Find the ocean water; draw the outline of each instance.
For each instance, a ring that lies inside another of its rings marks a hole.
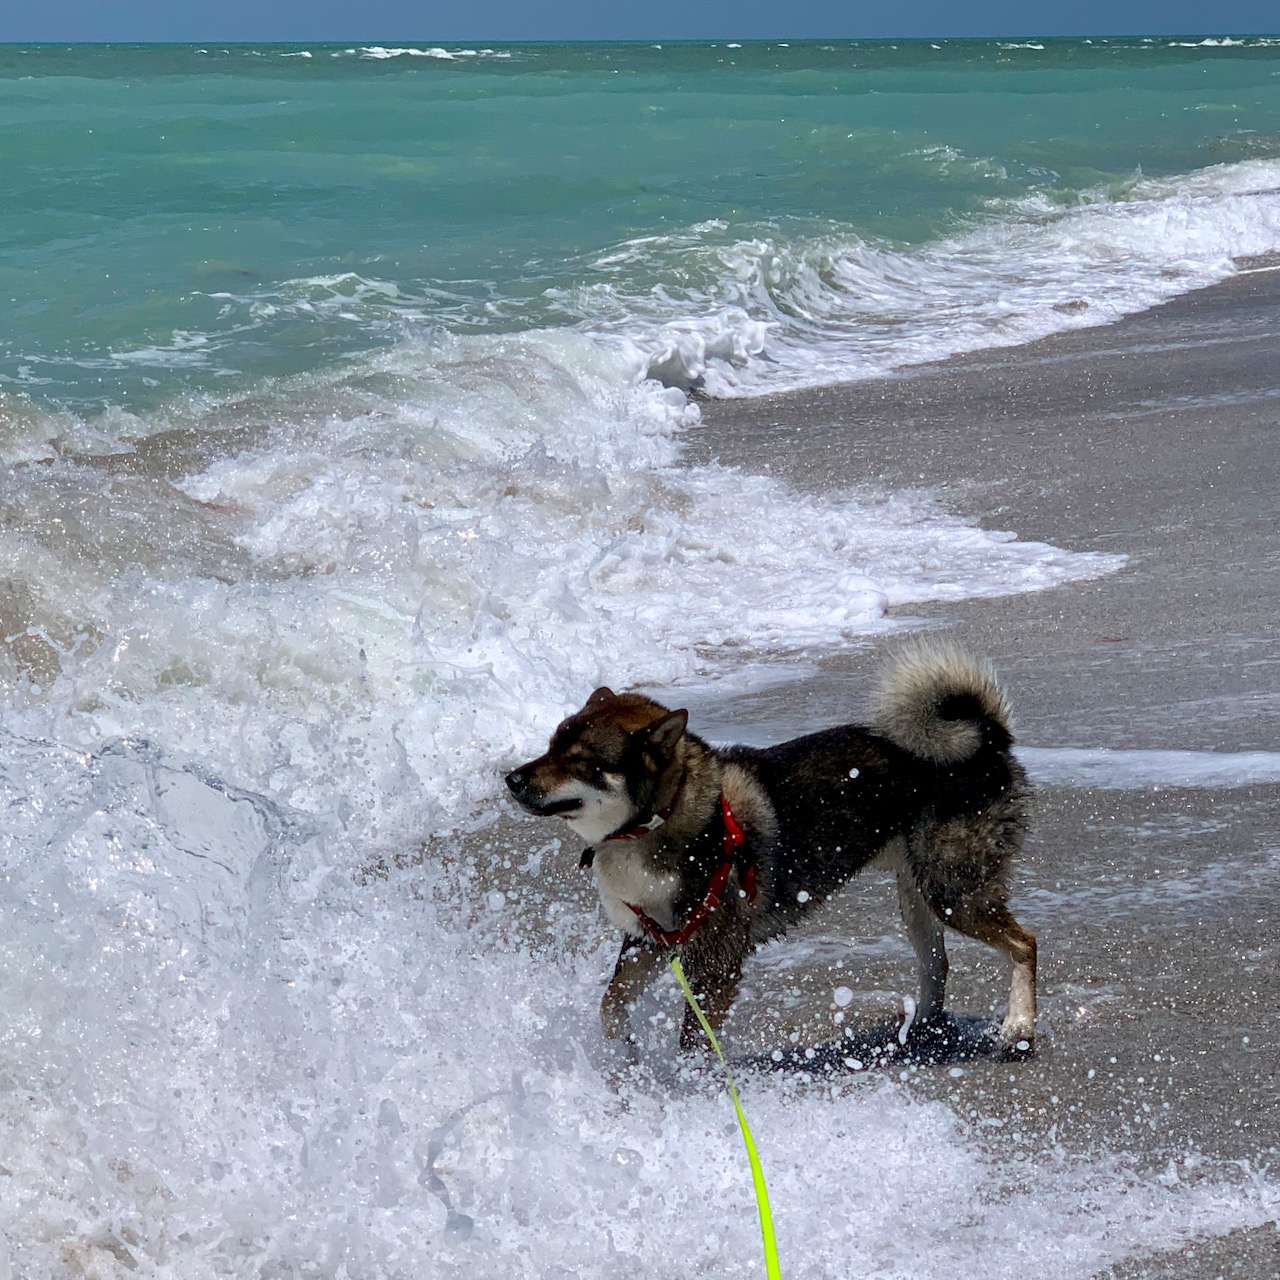
[[[731,1113],[717,1092],[666,1079],[620,1094],[611,1085],[593,1014],[611,945],[599,921],[546,885],[576,853],[541,830],[517,849],[483,834],[500,801],[499,777],[597,684],[749,687],[830,648],[889,629],[888,606],[1042,589],[1115,570],[1120,560],[970,527],[926,491],[798,494],[768,475],[680,461],[701,395],[744,396],[859,377],[1111,319],[1216,281],[1280,248],[1280,40],[1214,36],[1143,40],[538,46],[0,47],[0,686],[0,850],[0,1280],[77,1274],[259,1277],[741,1275],[758,1266],[751,1203]],[[1275,1184],[1251,1170],[1148,1177],[1125,1155],[1006,1160],[971,1122],[895,1080],[816,1090],[748,1080],[746,1101],[766,1162],[788,1275],[1021,1275],[1086,1276],[1115,1258],[1274,1214]],[[458,856],[416,855],[425,837],[451,832]]]

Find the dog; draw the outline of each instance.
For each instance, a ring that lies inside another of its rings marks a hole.
[[[600,688],[555,730],[546,754],[510,772],[504,780],[517,802],[532,815],[560,817],[588,844],[581,863],[593,871],[606,915],[622,934],[621,951],[600,1007],[605,1037],[624,1036],[630,1009],[675,949],[713,1030],[718,1032],[736,996],[744,960],[756,946],[779,936],[827,900],[852,876],[873,862],[896,872],[902,914],[920,968],[916,1029],[942,1020],[948,966],[943,932],[948,927],[992,946],[1012,961],[1011,997],[999,1033],[999,1050],[1007,1057],[1025,1056],[1035,1048],[1036,940],[1010,913],[1008,877],[1026,828],[1030,792],[1025,773],[1012,755],[1009,704],[991,669],[956,647],[918,643],[900,653],[878,683],[873,724],[834,727],[762,749],[738,746],[718,750],[688,731],[686,710],[669,710],[646,696]],[[679,1042],[683,1050],[709,1047],[692,1009],[686,1013]]]

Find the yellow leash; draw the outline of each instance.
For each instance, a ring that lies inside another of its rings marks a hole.
[[[690,1006],[697,1018],[723,1068],[739,1122],[750,1163],[759,1213],[768,1280],[780,1280],[781,1275],[778,1260],[772,1219],[766,1185],[756,1148],[738,1097],[735,1084],[717,1040],[688,982],[676,953],[671,951],[670,964]]]

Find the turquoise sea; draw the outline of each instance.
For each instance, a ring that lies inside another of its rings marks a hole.
[[[1263,211],[1188,209],[1182,191],[1231,196],[1274,185],[1280,146],[1280,45],[1274,39],[1188,39],[513,46],[509,48],[10,46],[0,49],[0,168],[7,180],[0,220],[0,377],[47,403],[155,405],[184,390],[245,386],[253,379],[312,369],[417,330],[496,334],[554,325],[630,336],[713,328],[736,371],[758,342],[783,347],[789,379],[828,378],[926,351],[1005,340],[1056,322],[1038,312],[1100,286],[1104,297],[1085,299],[1106,318],[1170,288],[1169,272],[1194,285],[1265,241],[1275,224]]]
[[[1144,39],[459,46],[0,46],[0,1001],[0,1280],[87,1276],[597,1280],[748,1276],[759,1263],[750,1186],[721,1093],[671,1077],[663,997],[653,1004],[650,1067],[619,1093],[594,1012],[615,944],[576,885],[578,848],[542,826],[513,837],[499,779],[600,683],[717,699],[784,681],[833,650],[904,626],[901,605],[1039,590],[1117,570],[1125,548],[1070,551],[975,525],[929,490],[799,493],[772,475],[683,457],[704,396],[747,396],[856,378],[1116,318],[1271,260],[1280,250],[1280,38],[1215,34]],[[1194,1177],[1150,1176],[1122,1150],[1023,1152],[895,1077],[807,1090],[756,1078],[744,1087],[790,1278],[1090,1276],[1121,1258],[1275,1217],[1275,1177],[1201,1162]],[[833,960],[831,1016],[849,1006],[858,973]],[[762,988],[786,992],[788,952],[777,951]]]

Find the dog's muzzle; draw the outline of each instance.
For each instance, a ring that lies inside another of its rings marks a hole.
[[[531,779],[529,770],[525,766],[508,773],[505,777],[505,782],[509,790],[518,803],[534,812],[538,811],[537,805],[538,793],[531,786]]]
[[[572,812],[582,807],[582,801],[578,798],[567,798],[557,801],[548,799],[543,791],[533,783],[529,766],[523,766],[506,775],[505,782],[516,801],[528,811],[539,816],[553,816]]]

